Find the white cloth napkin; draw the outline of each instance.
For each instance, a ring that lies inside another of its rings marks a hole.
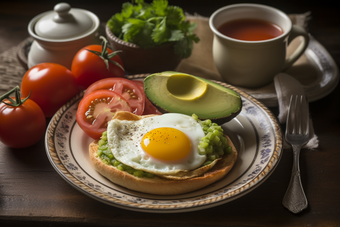
[[[275,88],[277,95],[279,105],[279,109],[280,113],[279,112],[278,118],[281,124],[286,123],[287,114],[289,106],[290,100],[291,95],[305,95],[304,89],[300,82],[293,77],[285,73],[280,73],[275,76],[274,81]],[[313,124],[310,116],[310,139],[308,143],[303,147],[309,149],[314,149],[318,147],[319,143],[318,136],[314,133]],[[284,139],[284,149],[290,148],[290,146]]]

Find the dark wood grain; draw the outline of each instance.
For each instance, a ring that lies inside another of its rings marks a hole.
[[[335,90],[327,96],[310,104],[311,117],[320,142],[319,148],[315,150],[301,150],[301,167],[302,180],[309,203],[309,208],[296,216],[283,207],[281,202],[289,182],[292,163],[292,150],[285,150],[279,165],[272,175],[259,187],[250,193],[232,202],[209,209],[193,212],[174,214],[153,214],[129,211],[113,207],[99,202],[83,194],[71,186],[59,176],[48,161],[43,140],[31,147],[24,149],[10,149],[0,142],[0,226],[165,226],[184,226],[188,227],[213,226],[340,226],[340,162],[340,89],[338,85]],[[339,67],[340,61],[340,32],[338,20],[340,11],[338,6],[332,1],[268,1],[250,1],[275,6],[287,13],[303,13],[311,10],[312,18],[309,24],[309,31],[328,51]],[[52,9],[58,1],[0,1],[0,53],[17,45],[28,36],[27,27],[28,23],[35,15]],[[107,21],[114,13],[119,11],[123,1],[104,1],[100,0],[94,1],[67,1],[74,7],[87,9],[98,15],[101,21]],[[180,6],[191,14],[197,13],[204,16],[209,16],[213,11],[222,6],[242,1],[185,1],[173,0],[170,4]],[[277,116],[278,108],[271,109]]]

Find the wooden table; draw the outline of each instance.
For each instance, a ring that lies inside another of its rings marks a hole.
[[[320,140],[319,148],[313,151],[309,150],[302,150],[301,157],[301,171],[303,184],[310,204],[308,209],[296,215],[291,213],[281,205],[282,199],[289,182],[292,164],[292,150],[285,150],[277,168],[271,176],[259,187],[250,193],[229,203],[205,210],[174,214],[157,214],[136,212],[117,208],[101,203],[85,195],[72,187],[59,176],[53,168],[47,158],[43,139],[33,146],[25,149],[10,149],[0,142],[0,226],[181,226],[326,226],[340,226],[340,148],[340,89],[338,85],[335,90],[327,96],[317,101],[310,103],[310,111],[314,124],[314,128]],[[285,1],[252,1],[259,3],[266,4],[279,8],[287,13],[303,13],[311,10],[312,18],[309,24],[309,31],[329,52],[339,67],[340,63],[340,32],[338,20],[340,10],[332,0],[315,1],[287,0]],[[0,53],[17,45],[28,36],[27,27],[29,21],[36,15],[51,9],[58,1],[13,1],[0,2]],[[116,12],[120,11],[121,1],[112,0],[111,2],[98,0],[90,1],[68,1],[72,6],[89,10],[98,15],[101,21],[106,21]],[[236,3],[240,1],[179,1],[173,0],[170,4],[180,6],[191,14],[196,13],[208,17],[216,9],[226,4]],[[278,115],[278,108],[271,108],[274,114]]]

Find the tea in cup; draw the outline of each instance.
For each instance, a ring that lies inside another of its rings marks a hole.
[[[223,79],[228,83],[236,86],[249,87],[260,87],[271,83],[276,74],[288,68],[303,54],[309,43],[309,35],[305,29],[297,25],[293,25],[289,17],[281,11],[272,7],[258,4],[236,4],[223,7],[213,13],[209,20],[209,25],[214,34],[213,45],[213,58],[217,69]],[[295,51],[287,59],[286,54],[288,44],[298,36],[302,37],[302,41]]]

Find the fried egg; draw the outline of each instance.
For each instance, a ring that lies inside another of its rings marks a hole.
[[[198,151],[198,145],[204,134],[202,127],[196,120],[189,116],[175,113],[169,113],[141,119],[137,121],[121,120],[115,119],[110,121],[107,128],[108,144],[115,158],[119,161],[127,165],[136,169],[159,175],[166,174],[175,174],[181,171],[188,171],[200,167],[206,159],[206,155],[200,155]]]

